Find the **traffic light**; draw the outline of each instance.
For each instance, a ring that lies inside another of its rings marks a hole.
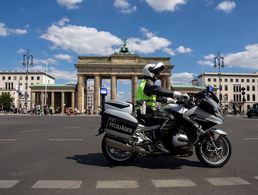
[[[241,93],[243,97],[242,99],[244,103],[245,101],[246,103],[245,94],[245,89],[246,91],[245,87],[242,87],[241,90],[242,92]]]

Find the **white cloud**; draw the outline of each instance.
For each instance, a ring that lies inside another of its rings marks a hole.
[[[129,49],[136,52],[147,54],[153,53],[157,51],[158,50],[168,51],[170,49],[166,49],[170,47],[171,43],[168,39],[161,37],[156,36],[154,33],[150,32],[146,29],[145,28],[141,28],[141,31],[147,39],[134,38],[130,38],[127,40],[128,46]]]
[[[153,8],[156,11],[162,12],[163,11],[169,11],[173,12],[177,9],[179,5],[183,5],[187,3],[187,0],[145,0],[149,6]]]
[[[136,6],[132,6],[132,5],[128,3],[128,0],[115,0],[114,3],[114,7],[119,10],[121,10],[119,11],[126,14],[131,13],[135,11],[136,11],[137,7]]]
[[[58,4],[67,8],[68,9],[76,9],[80,7],[78,5],[84,1],[82,0],[57,0]]]
[[[230,66],[246,68],[251,69],[258,70],[258,44],[254,44],[252,45],[248,45],[246,46],[244,51],[242,51],[235,53],[231,53],[224,56],[224,61],[225,65],[229,65]]]
[[[171,80],[172,84],[191,84],[194,77],[193,78],[193,73],[185,72],[181,73],[173,73],[172,76]]]
[[[67,22],[70,22],[70,19],[65,17],[63,18],[59,21],[56,23],[60,26],[64,26]]]
[[[214,63],[214,59],[215,55],[214,54],[210,54],[203,57],[205,58],[203,60],[199,60],[198,63],[198,64],[203,65],[212,66]]]
[[[7,28],[4,23],[0,23],[0,36],[4,36],[3,37],[8,35],[8,31]]]
[[[77,72],[75,71],[69,71],[57,69],[54,67],[50,67],[49,71],[48,75],[49,74],[57,79],[60,79],[65,80],[70,83],[73,82],[71,83],[76,83],[77,81]]]
[[[254,44],[252,45],[248,45],[246,46],[244,51],[237,52],[235,53],[231,53],[224,55],[223,54],[224,60],[224,65],[227,67],[238,67],[256,70],[258,70],[258,44]],[[214,54],[210,54],[206,56],[205,55],[203,60],[199,60],[198,63],[201,65],[206,65],[213,66],[214,62],[214,58],[215,56]]]
[[[113,35],[109,32],[103,31],[99,31],[95,28],[92,28],[84,26],[69,25],[63,26],[51,25],[47,30],[47,32],[42,35],[41,34],[41,38],[47,40],[53,44],[54,48],[60,48],[66,50],[70,50],[75,52],[78,54],[85,54],[104,55],[108,55],[114,53],[115,49],[121,44],[121,39]]]
[[[61,70],[49,65],[48,67],[47,74],[51,75],[52,76],[57,80],[63,80],[68,81],[65,83],[76,83],[77,81],[77,73],[78,72],[74,71]],[[46,64],[38,64],[30,68],[30,71],[35,71],[46,72]]]
[[[231,13],[234,8],[236,7],[236,3],[233,1],[225,0],[227,1],[224,1],[219,4],[218,5],[216,8],[218,10],[225,12],[226,14]]]
[[[72,51],[80,55],[110,55],[114,53],[120,46],[122,42],[120,38],[106,31],[99,31],[98,29],[85,26],[81,26],[66,24],[64,23],[69,21],[68,18],[64,18],[57,23],[50,26],[45,33],[41,35],[41,38],[46,40],[52,43],[54,48],[59,48]],[[171,48],[171,41],[163,37],[158,37],[155,33],[151,32],[147,29],[142,27],[140,30],[143,34],[144,38],[132,37],[127,39],[128,48],[132,52],[136,52],[140,53],[149,54],[159,51],[172,55],[183,53],[188,53],[192,51],[192,49],[182,46],[178,47],[175,51]],[[56,24],[62,24],[60,26]]]
[[[10,29],[10,32],[14,34],[21,35],[27,34],[28,33],[26,29]]]
[[[16,51],[18,54],[25,54],[26,52],[26,50],[21,48]]]
[[[190,48],[186,48],[183,46],[179,46],[178,49],[177,47],[175,51],[178,53],[182,54],[191,53],[192,51],[192,49]]]
[[[42,59],[35,58],[34,60],[33,58],[33,63],[37,66],[45,65],[50,64],[56,64],[57,62],[58,61],[54,58],[50,58]]]
[[[12,34],[21,35],[27,34],[29,32],[25,29],[18,29],[20,28],[16,29],[8,28],[4,23],[0,23],[0,36],[5,37]]]
[[[72,58],[70,55],[66,54],[57,54],[59,55],[55,55],[55,58],[59,60],[63,60],[66,61],[71,62]]]

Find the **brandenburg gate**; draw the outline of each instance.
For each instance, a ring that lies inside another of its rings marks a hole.
[[[140,57],[137,55],[129,53],[127,48],[121,48],[120,52],[112,54],[111,56],[103,57],[79,56],[79,61],[75,66],[77,69],[77,95],[76,100],[77,108],[82,112],[86,109],[87,95],[87,79],[94,79],[94,112],[99,114],[100,108],[100,89],[102,85],[102,79],[111,79],[111,100],[116,100],[117,96],[117,79],[127,79],[131,80],[132,97],[131,98],[132,103],[135,104],[136,102],[136,92],[138,85],[138,80],[143,79],[143,75],[142,70],[145,65],[150,63],[161,62],[165,63],[165,69],[161,74],[159,78],[161,81],[161,86],[164,88],[171,89],[171,83],[170,79],[173,66],[170,62],[170,58],[166,57]]]

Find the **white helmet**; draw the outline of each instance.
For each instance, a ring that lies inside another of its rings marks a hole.
[[[144,66],[143,70],[143,74],[146,76],[153,78],[155,74],[157,77],[164,68],[164,63],[160,62],[156,63],[158,64],[148,64],[145,66]]]

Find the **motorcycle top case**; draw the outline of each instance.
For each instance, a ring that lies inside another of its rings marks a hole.
[[[113,109],[106,109],[103,114],[103,116],[102,116],[104,121],[101,122],[105,123],[105,129],[106,129],[118,132],[123,134],[132,135],[133,133],[136,129],[138,125],[138,123],[137,119],[130,114],[129,113]]]

